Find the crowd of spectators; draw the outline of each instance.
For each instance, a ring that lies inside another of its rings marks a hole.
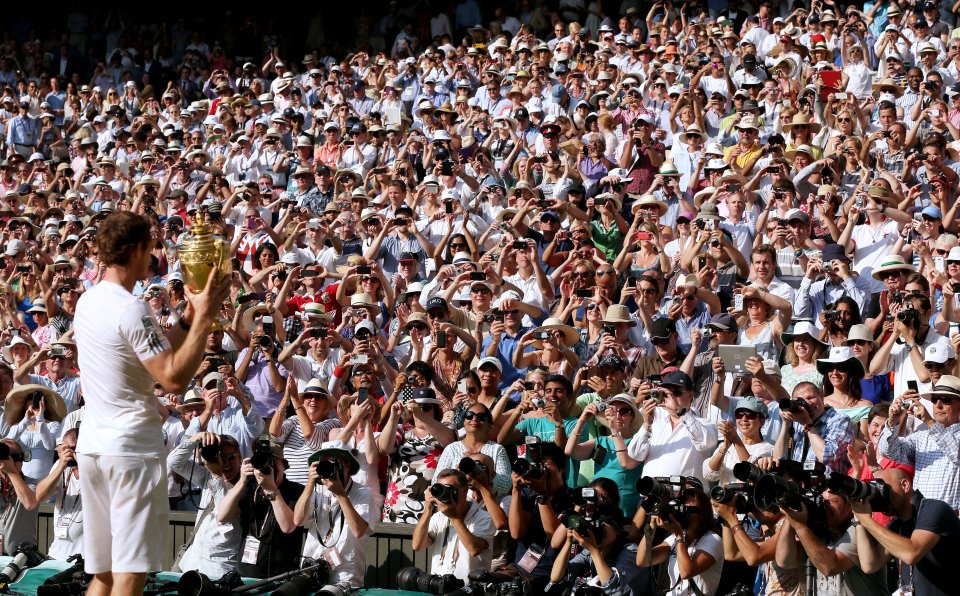
[[[134,289],[164,330],[181,325],[189,294],[177,250],[200,228],[224,237],[232,256],[232,283],[189,391],[176,395],[159,384],[147,399],[162,420],[170,508],[197,513],[196,527],[175,565],[217,578],[231,571],[260,578],[296,568],[303,556],[329,563],[335,582],[361,587],[367,567],[366,542],[381,521],[413,526],[413,549],[432,552],[428,572],[466,578],[474,570],[504,570],[554,594],[589,585],[605,594],[838,594],[949,594],[949,561],[960,546],[960,303],[960,202],[960,28],[950,3],[777,3],[544,1],[427,3],[399,1],[386,17],[361,19],[354,51],[285,56],[275,42],[256,56],[227,56],[215,30],[163,37],[152,45],[110,33],[103,62],[89,62],[83,35],[65,35],[58,46],[6,37],[0,49],[0,323],[0,434],[0,533],[4,552],[36,539],[38,503],[53,502],[56,559],[82,552],[82,500],[74,454],[86,407],[72,320],[83,294],[101,280],[97,235],[113,213],[129,211],[148,219],[155,245],[148,275]],[[845,475],[889,488],[885,507],[826,489],[812,506],[741,507],[711,499],[712,488],[736,485],[735,467],[744,461],[770,472],[792,462],[824,464],[828,477]],[[681,477],[683,517],[650,506],[649,479]],[[588,515],[594,525],[577,530],[572,514]]]

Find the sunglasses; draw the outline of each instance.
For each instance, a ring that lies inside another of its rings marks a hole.
[[[599,276],[611,276],[615,275],[615,271],[613,270],[605,270],[601,271],[597,271],[596,275]]]
[[[653,338],[652,337],[651,342],[654,346],[664,346],[668,344],[670,340],[670,338]]]
[[[491,422],[490,417],[486,413],[482,412],[467,411],[464,415],[464,420],[473,420],[475,419],[479,422]]]
[[[619,408],[616,413],[620,416],[624,416],[633,415],[633,411],[629,408],[627,407],[623,407],[625,408]]]
[[[428,328],[426,325],[420,324],[409,325],[409,329],[414,329],[423,332],[427,330]]]
[[[846,364],[836,363],[828,363],[824,364],[824,368],[827,373],[834,371],[843,373],[847,373],[851,370]]]
[[[590,303],[584,306],[586,311],[591,311],[598,308],[600,306],[594,303]]]
[[[924,362],[924,365],[927,370],[942,370],[950,368],[947,363]]]
[[[759,418],[759,414],[755,412],[751,411],[739,410],[735,412],[735,418],[740,419],[755,420]]]
[[[593,275],[589,272],[575,272],[571,274],[571,277],[576,278],[587,279]]]
[[[357,377],[355,376],[360,376],[370,374],[372,374],[372,371],[365,369],[357,369],[352,371],[352,376]]]
[[[848,340],[847,342],[850,346],[863,345],[868,345],[872,343],[872,342],[865,340]]]
[[[934,395],[929,398],[932,404],[938,401],[942,402],[945,405],[952,405],[956,400],[952,397],[943,396],[939,395]]]

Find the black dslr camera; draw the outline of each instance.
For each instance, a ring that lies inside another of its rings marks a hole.
[[[833,472],[827,481],[827,487],[831,492],[845,497],[852,500],[863,500],[868,501],[873,511],[887,514],[892,509],[891,488],[883,480],[875,479],[868,482],[861,481],[844,474]]]
[[[459,491],[456,486],[436,483],[430,486],[430,491],[433,497],[438,501],[447,504],[451,504],[455,502],[459,495]]]
[[[671,515],[685,528],[687,524],[687,507],[685,503],[686,491],[691,487],[703,487],[699,480],[693,477],[676,476],[664,477],[657,477],[643,476],[637,482],[637,492],[645,497],[641,505],[649,514],[668,520]]]
[[[526,454],[525,458],[518,457],[513,463],[513,470],[519,476],[527,480],[536,480],[542,478],[545,474],[545,470],[541,458],[541,451],[539,438],[535,436],[525,436]]]
[[[249,461],[253,467],[264,475],[271,475],[273,472],[273,467],[274,459],[269,438],[263,437],[259,437],[253,446],[253,453]]]

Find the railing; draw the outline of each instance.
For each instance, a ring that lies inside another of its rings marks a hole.
[[[367,542],[367,570],[365,578],[365,588],[395,588],[397,573],[402,568],[413,565],[425,570],[429,567],[430,551],[415,553],[412,548],[412,537],[414,526],[405,524],[377,523],[373,534]],[[171,564],[180,546],[186,542],[192,531],[197,513],[170,512],[169,531],[167,537],[169,543],[167,567]],[[38,537],[39,552],[46,553],[49,545],[54,539],[53,509],[51,505],[40,505]]]

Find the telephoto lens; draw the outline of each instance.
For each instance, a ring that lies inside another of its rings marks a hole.
[[[464,587],[464,581],[451,574],[443,575],[435,575],[426,573],[415,567],[407,567],[400,570],[397,575],[398,581],[398,589],[402,590],[423,592],[437,596],[447,594]]]
[[[266,335],[262,335],[257,338],[257,344],[263,349],[267,349],[271,347],[273,343],[273,339]]]
[[[513,464],[513,471],[519,476],[528,480],[536,480],[541,478],[545,475],[545,470],[542,464],[531,461],[525,458],[517,458]]]
[[[458,496],[458,491],[456,487],[451,485],[447,485],[439,483],[435,483],[430,488],[432,496],[437,500],[446,504],[450,504],[456,501]]]
[[[475,476],[482,473],[483,471],[487,469],[486,465],[478,461],[468,457],[463,457],[458,465],[458,469],[468,476]]]

